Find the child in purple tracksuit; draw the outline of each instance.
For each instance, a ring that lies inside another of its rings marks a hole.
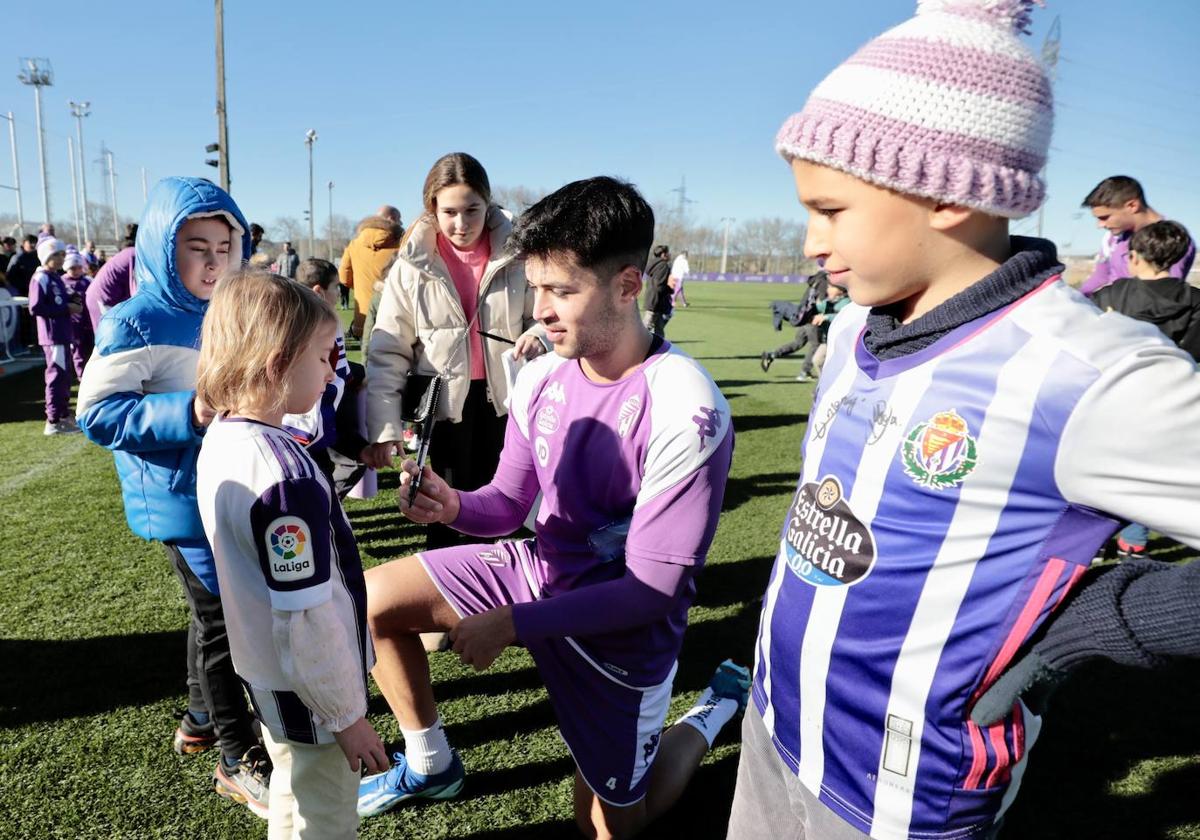
[[[77,378],[82,378],[84,368],[93,351],[95,340],[94,329],[87,311],[81,311],[70,316],[74,368]],[[85,304],[85,294],[92,281],[87,272],[87,263],[85,257],[77,251],[72,250],[67,253],[63,263],[63,273],[61,278],[68,291],[70,301],[79,304],[82,308]]]
[[[44,350],[46,361],[45,387],[46,423],[43,431],[46,436],[78,432],[79,429],[69,411],[71,371],[66,358],[73,342],[71,316],[82,312],[82,305],[73,303],[71,295],[61,277],[66,248],[62,242],[52,236],[42,240],[36,248],[41,265],[31,279],[29,291],[29,308],[37,322],[38,341]]]

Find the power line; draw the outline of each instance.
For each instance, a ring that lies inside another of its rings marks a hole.
[[[1075,158],[1081,158],[1106,164],[1110,168],[1114,166],[1112,157],[1101,156],[1055,146],[1051,146],[1049,150]],[[1139,162],[1135,168],[1139,171],[1153,172],[1167,177],[1178,183],[1181,179],[1189,181],[1195,180],[1195,176],[1188,178],[1184,177],[1178,170],[1170,171],[1151,166],[1146,166]]]
[[[1140,95],[1145,92],[1146,86],[1152,84],[1154,88],[1173,91],[1179,94],[1200,99],[1200,92],[1185,87],[1173,85],[1157,77],[1151,82],[1140,83],[1136,81],[1113,76],[1112,69],[1093,64],[1060,54],[1059,59],[1064,62],[1085,69],[1090,69],[1098,73],[1104,73],[1105,85],[1120,84],[1138,89]],[[1177,107],[1176,102],[1167,107]]]

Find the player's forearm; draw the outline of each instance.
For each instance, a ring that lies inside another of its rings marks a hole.
[[[339,732],[364,716],[367,709],[366,691],[357,653],[336,614],[332,600],[312,608],[291,612],[272,610],[274,645],[284,673],[288,678],[292,689],[314,714],[319,724],[331,732]]]
[[[532,502],[510,497],[505,491],[492,484],[475,491],[459,491],[460,510],[458,515],[450,525],[460,532],[479,537],[496,537],[510,534],[522,525],[528,515]]]
[[[451,526],[463,533],[481,537],[492,537],[510,534],[523,524],[536,498],[539,487],[536,473],[527,455],[527,448],[513,444],[513,435],[510,428],[496,473],[489,484],[475,491],[459,491],[460,511]]]

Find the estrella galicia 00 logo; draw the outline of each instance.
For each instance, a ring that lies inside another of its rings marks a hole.
[[[962,482],[975,468],[977,461],[976,440],[969,433],[968,422],[953,410],[936,413],[930,420],[917,424],[908,435],[902,446],[902,455],[905,471],[919,485],[937,490],[954,487]]]
[[[817,483],[805,483],[798,490],[785,529],[782,544],[785,561],[792,572],[810,584],[820,586],[841,586],[855,584],[869,573],[876,559],[876,546],[870,529],[857,518],[846,501],[840,481],[835,476],[826,476]]]

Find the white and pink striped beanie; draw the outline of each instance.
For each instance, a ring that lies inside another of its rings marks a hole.
[[[812,92],[802,111],[788,118],[776,137],[776,149],[786,160],[802,159],[830,167],[899,192],[974,208],[992,215],[1015,218],[1029,214],[1043,203],[1046,188],[1038,172],[1045,166],[1053,119],[1052,91],[1041,64],[1017,36],[1028,31],[1033,0],[918,0],[916,16],[873,39],[827,76]]]

